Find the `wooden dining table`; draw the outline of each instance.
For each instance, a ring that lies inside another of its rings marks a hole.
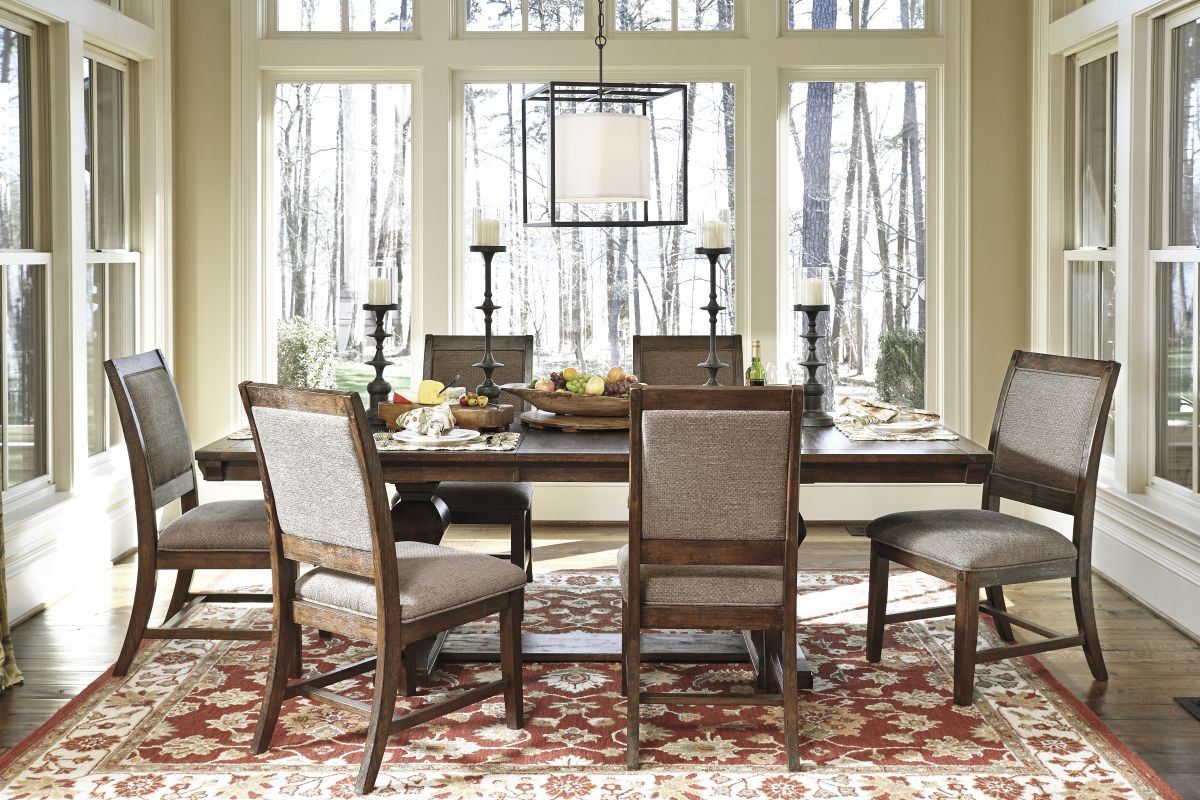
[[[569,432],[533,429],[518,423],[522,437],[518,447],[512,451],[380,450],[383,478],[398,489],[392,512],[396,539],[439,543],[449,523],[449,513],[435,492],[440,481],[629,482],[629,440],[628,431]],[[853,442],[835,428],[804,428],[800,475],[801,484],[981,484],[991,468],[992,453],[963,435],[953,441]],[[756,651],[749,633],[643,634],[642,661],[668,663],[749,662],[758,670]],[[527,633],[523,638],[525,660],[550,662],[619,661],[621,634],[569,633]],[[436,668],[438,662],[496,661],[499,657],[499,634],[457,634],[450,632],[428,641],[410,660],[418,666],[417,681]],[[195,457],[204,478],[210,481],[260,481],[254,444],[252,440],[223,438],[196,450]],[[801,653],[798,663],[801,687],[812,686],[812,669]]]

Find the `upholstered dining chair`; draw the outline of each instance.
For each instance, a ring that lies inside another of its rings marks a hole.
[[[129,458],[138,538],[138,559],[132,611],[122,647],[112,671],[115,676],[125,676],[143,639],[198,639],[235,640],[270,639],[270,631],[184,626],[179,623],[201,602],[270,602],[272,595],[190,591],[194,571],[208,569],[270,569],[268,514],[261,499],[199,503],[191,442],[177,391],[161,351],[155,350],[106,361],[104,367],[115,402]],[[157,585],[158,570],[177,570],[174,588],[162,627],[148,627]],[[182,514],[159,531],[157,511],[178,499]]]
[[[510,548],[508,553],[499,555],[524,568],[528,577],[532,582],[532,484],[525,482],[488,482],[449,481],[439,484],[436,494],[447,506],[453,524],[489,524],[508,525],[510,529]],[[423,374],[425,378],[448,382],[460,375],[461,384],[472,389],[483,380],[482,370],[472,366],[480,360],[483,350],[483,336],[426,335]],[[492,340],[493,356],[504,365],[492,377],[498,384],[528,382],[533,372],[533,336],[494,336]],[[518,412],[525,410],[524,400],[506,395],[501,401],[513,403]]]
[[[252,749],[255,754],[267,750],[285,698],[299,695],[368,716],[367,745],[355,787],[361,793],[372,791],[389,735],[502,693],[510,728],[523,727],[521,630],[526,572],[517,566],[486,556],[418,542],[396,543],[379,459],[359,394],[242,383],[240,391],[256,444],[260,473],[269,514],[275,625],[272,655]],[[404,648],[411,643],[498,612],[500,616],[502,677],[393,717],[398,689],[405,683]],[[289,684],[288,677],[294,670],[301,624],[375,644],[377,657]],[[374,693],[370,707],[324,688],[373,669]],[[298,576],[298,563],[312,564],[315,568]]]
[[[1094,679],[1105,682],[1107,675],[1094,617],[1091,577],[1091,550],[1097,474],[1105,428],[1120,367],[1119,363],[1015,351],[1004,379],[990,437],[994,465],[984,484],[982,509],[922,511],[891,514],[872,521],[865,530],[871,541],[869,602],[866,658],[873,663],[881,660],[885,624],[954,615],[954,702],[959,706],[972,704],[976,664],[1081,645]],[[1002,591],[1005,585],[1069,577],[1078,632],[1066,636],[1008,612]],[[956,583],[955,605],[889,614],[886,610],[890,561]],[[1002,498],[1072,515],[1074,528],[1069,539],[1047,526],[998,512]],[[977,649],[979,612],[992,616],[1002,640],[1014,643],[1013,624],[1044,638],[1028,643]],[[987,602],[980,603],[980,588],[986,591]]]
[[[643,383],[656,386],[675,385],[703,385],[708,376],[706,370],[698,366],[708,358],[708,336],[646,336],[634,335],[632,346],[632,361],[633,371]],[[717,337],[717,353],[720,360],[731,367],[719,370],[717,378],[722,386],[741,386],[743,382],[743,355],[741,334]]]
[[[631,391],[629,544],[618,552],[623,618],[623,681],[628,706],[627,767],[638,768],[640,704],[782,704],[788,769],[799,770],[796,603],[797,555],[800,522],[798,499],[803,393],[801,387],[736,388],[720,387],[701,391],[679,387],[650,387]],[[644,693],[640,686],[640,633],[646,628],[751,630],[758,652],[758,694]]]

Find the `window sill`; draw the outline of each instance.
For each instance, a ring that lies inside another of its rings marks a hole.
[[[1151,490],[1143,494],[1122,492],[1104,480],[1099,487],[1097,515],[1102,518],[1097,527],[1103,532],[1110,522],[1119,524],[1126,536],[1140,538],[1173,554],[1187,558],[1196,568],[1200,567],[1200,502],[1173,496],[1168,497],[1166,492]]]

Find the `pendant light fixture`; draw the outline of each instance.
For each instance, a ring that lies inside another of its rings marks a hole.
[[[604,0],[599,0],[598,33],[594,40],[600,57],[597,82],[552,81],[523,96],[522,123],[523,223],[530,227],[632,227],[687,224],[687,93],[685,84],[608,83],[604,82],[604,48],[607,44]],[[672,150],[664,143],[660,150],[660,183],[678,181],[679,195],[665,192],[667,199],[677,196],[680,202],[667,211],[679,217],[658,218],[657,209],[666,204],[655,197],[651,165],[651,114],[668,121],[677,113],[678,126],[665,125],[678,131],[676,170],[671,163],[661,163],[663,153]],[[547,126],[547,148],[543,158],[549,172],[530,171],[531,164],[543,163],[542,159],[530,153],[531,127]],[[536,113],[536,104],[543,104],[545,115]]]

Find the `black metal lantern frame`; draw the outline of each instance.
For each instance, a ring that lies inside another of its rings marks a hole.
[[[522,174],[523,224],[528,227],[641,227],[686,225],[688,220],[688,101],[686,84],[578,82],[572,81],[554,81],[545,84],[524,95],[522,102]],[[561,219],[558,213],[555,157],[556,137],[555,122],[557,110],[566,104],[577,110],[580,104],[596,104],[596,111],[603,111],[605,106],[632,106],[643,115],[648,115],[652,104],[659,102],[672,102],[677,99],[680,104],[682,141],[679,170],[682,194],[681,218],[657,219],[651,218],[649,201],[642,201],[642,218],[629,220],[613,219]],[[530,103],[545,103],[548,116],[549,194],[548,201],[549,219],[530,219],[530,178],[528,166],[529,116]]]

